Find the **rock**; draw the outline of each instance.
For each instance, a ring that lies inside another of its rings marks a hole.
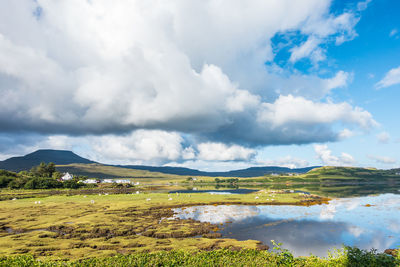
[[[222,234],[220,233],[206,233],[208,234],[203,234],[203,237],[206,238],[214,239],[217,238],[221,238],[222,236]]]
[[[257,244],[257,250],[269,250],[269,246],[264,244]]]
[[[242,249],[242,247],[235,246],[231,246],[228,248],[232,251],[241,251]]]

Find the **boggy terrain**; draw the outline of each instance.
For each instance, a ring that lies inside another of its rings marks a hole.
[[[267,246],[256,240],[239,241],[232,239],[223,239],[216,231],[222,226],[190,220],[170,219],[173,215],[172,208],[198,205],[241,204],[266,204],[281,205],[285,204],[308,205],[326,203],[328,199],[312,195],[294,193],[274,192],[274,201],[266,199],[271,192],[261,191],[256,193],[244,195],[177,194],[158,193],[122,194],[114,195],[108,194],[86,195],[60,195],[36,198],[9,200],[1,202],[0,215],[0,256],[6,256],[30,253],[36,257],[48,257],[69,260],[121,254],[127,254],[135,252],[164,251],[183,249],[189,251],[206,251],[224,248],[232,250],[239,250],[243,248],[266,250]]]

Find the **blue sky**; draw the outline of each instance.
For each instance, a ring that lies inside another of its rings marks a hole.
[[[385,1],[370,1],[366,9],[361,12],[360,20],[354,28],[357,33],[357,37],[339,46],[331,45],[326,48],[328,60],[327,66],[323,67],[328,73],[335,70],[340,69],[353,74],[351,83],[347,87],[334,92],[333,98],[353,103],[369,111],[380,125],[371,131],[350,138],[342,141],[328,143],[329,148],[335,156],[344,151],[350,153],[357,161],[356,165],[365,166],[372,166],[382,168],[391,168],[399,165],[399,158],[398,153],[400,146],[400,132],[398,116],[400,109],[398,102],[400,95],[400,83],[380,89],[376,89],[376,85],[390,69],[398,68],[400,63],[400,36],[399,32],[400,24],[400,19],[398,15],[400,10],[400,2],[384,0]],[[304,146],[285,146],[269,147],[262,150],[262,157],[272,158],[277,155],[283,157],[290,155],[299,158],[306,158],[315,163],[315,154],[312,144]],[[339,12],[347,7],[357,5],[358,1],[333,1],[332,12]],[[302,72],[310,72],[309,62],[295,65]],[[384,136],[386,132],[388,137],[380,141],[379,136]],[[387,159],[388,163],[384,163],[383,157],[389,158],[396,162]],[[381,157],[377,159],[372,157]]]
[[[40,148],[68,149],[95,160],[106,163],[185,166],[207,170],[236,169],[249,166],[277,165],[293,167],[316,165],[364,166],[391,168],[399,166],[400,131],[398,123],[400,88],[400,2],[387,0],[347,1],[313,0],[293,1],[188,1],[111,3],[107,1],[26,1],[0,1],[0,105],[0,159],[28,153]]]

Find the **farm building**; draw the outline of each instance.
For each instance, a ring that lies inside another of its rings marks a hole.
[[[73,176],[74,175],[72,175],[67,172],[66,173],[65,172],[61,178],[62,181],[65,181],[72,180]]]
[[[89,184],[95,184],[99,182],[95,179],[87,179],[81,182],[84,182],[82,183]]]
[[[119,184],[123,184],[130,183],[130,180],[124,179],[117,179],[119,180],[115,180],[114,182]]]

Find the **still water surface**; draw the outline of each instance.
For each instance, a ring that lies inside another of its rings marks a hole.
[[[259,240],[272,247],[270,240],[283,243],[283,247],[292,251],[295,256],[304,256],[308,255],[327,256],[327,252],[336,248],[341,248],[343,244],[368,249],[374,248],[381,252],[388,248],[398,248],[400,244],[400,194],[383,194],[376,196],[369,196],[335,199],[326,204],[307,207],[299,206],[281,206],[265,205],[259,206],[239,205],[199,206],[175,209],[177,219],[191,219],[218,224],[223,223],[221,232],[224,238],[234,238],[240,240],[254,239]]]

